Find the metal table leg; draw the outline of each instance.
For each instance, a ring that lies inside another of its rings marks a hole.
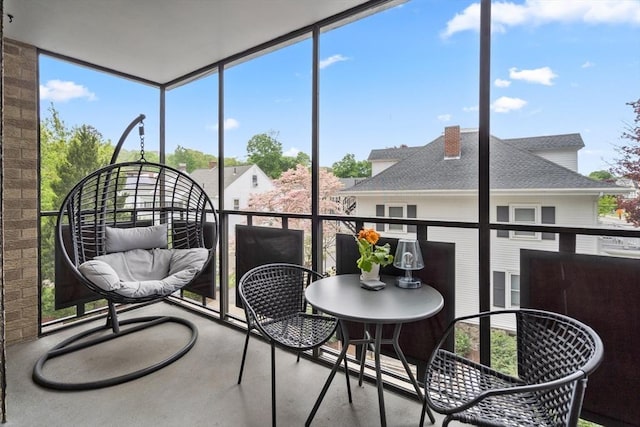
[[[413,385],[420,400],[424,401],[424,397],[422,393],[421,389],[416,379],[411,371],[407,361],[399,345],[399,338],[402,324],[396,324],[394,330],[393,338],[392,343],[395,351],[398,357],[401,361],[410,380]],[[433,424],[435,423],[435,419],[429,407],[425,406],[431,422]],[[421,416],[424,417],[424,410]],[[423,418],[422,418],[420,426],[423,422]]]
[[[381,369],[380,362],[380,353],[382,338],[382,324],[376,324],[375,339],[374,346],[375,366],[377,386],[379,406],[381,427],[386,427],[386,417],[384,401],[383,386]]]
[[[312,410],[305,423],[305,427],[309,427],[327,391],[335,375],[343,360],[346,360],[346,354],[350,343],[347,326],[340,319],[340,325],[343,338],[343,344],[342,349],[323,387],[321,392],[316,401]],[[349,396],[349,400],[351,403],[350,387],[348,388]],[[348,376],[348,370],[344,373]]]

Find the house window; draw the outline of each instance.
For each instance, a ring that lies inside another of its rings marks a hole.
[[[551,206],[542,206],[541,209],[541,224],[555,224],[555,207]],[[555,240],[556,236],[556,233],[548,233],[544,232],[546,233],[541,233],[542,240]]]
[[[385,215],[385,205],[376,205],[376,216],[379,217],[384,217]],[[385,230],[385,224],[383,223],[376,223],[376,231],[380,232],[384,232]]]
[[[379,217],[400,218],[417,218],[417,205],[376,205],[376,216]],[[385,231],[390,232],[416,232],[417,227],[413,225],[395,224],[384,224],[380,223],[376,225],[376,231],[383,232]],[[404,215],[406,210],[406,216]]]
[[[258,177],[255,173],[253,176],[252,174],[252,183],[253,187],[257,187],[258,185]]]
[[[519,274],[511,273],[503,271],[493,271],[493,285],[492,289],[493,293],[493,306],[502,308],[519,307],[520,305],[520,278]]]
[[[493,271],[493,306],[498,307],[505,308],[506,305],[505,300],[505,287],[506,273],[501,271]]]
[[[240,200],[236,198],[234,199],[233,200],[233,209],[235,210],[239,210],[240,208]]]
[[[404,218],[404,206],[388,206],[388,216],[391,218]],[[388,232],[405,232],[405,225],[401,224],[388,224]]]
[[[514,205],[510,206],[496,206],[496,218],[497,222],[507,223],[528,224],[555,224],[555,206],[550,206]],[[551,240],[555,240],[557,233],[539,233],[527,231],[519,231],[497,230],[497,237]]]
[[[512,209],[513,218],[513,222],[519,224],[536,224],[538,215],[536,207],[528,206],[513,206]],[[528,231],[513,231],[512,237],[529,238],[536,238],[536,233]]]

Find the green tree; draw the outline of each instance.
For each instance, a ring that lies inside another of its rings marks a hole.
[[[346,154],[342,159],[332,164],[332,171],[334,175],[340,178],[361,177],[367,177],[371,176],[371,163],[365,160],[361,161],[356,161],[354,154]]]
[[[614,176],[609,172],[604,170],[600,170],[598,171],[594,171],[589,174],[588,177],[595,180],[600,181],[606,181],[613,180]]]
[[[248,162],[259,166],[270,178],[275,179],[279,177],[284,170],[290,169],[291,164],[287,164],[283,157],[282,145],[277,139],[277,133],[271,132],[254,135],[247,144]]]
[[[42,121],[40,127],[41,155],[41,209],[45,211],[58,210],[63,200],[72,187],[89,173],[109,162],[113,149],[110,143],[103,141],[102,135],[93,127],[85,125],[68,130],[53,105],[49,109],[50,116]],[[55,218],[47,217],[41,221],[41,250],[42,280],[49,282],[54,282],[54,242]]]
[[[121,150],[116,160],[117,164],[118,163],[133,161],[138,161],[140,158],[140,150],[131,150],[121,149]],[[149,151],[145,150],[145,160],[149,162],[159,163],[159,153],[156,151]]]
[[[108,164],[113,148],[110,143],[104,142],[101,133],[91,126],[87,125],[82,125],[73,130],[64,156],[55,167],[56,171],[56,178],[51,182],[51,186],[57,197],[55,206],[59,207],[67,193],[83,178],[95,170]]]
[[[40,126],[41,178],[40,182],[41,202],[41,208],[43,211],[58,210],[56,203],[58,197],[51,185],[57,178],[57,167],[61,162],[65,155],[67,142],[71,135],[71,131],[66,128],[53,104],[48,108],[49,116],[42,120]]]
[[[234,157],[226,157],[224,160],[224,165],[225,167],[234,166],[240,166],[245,165],[248,163],[246,162],[241,161]]]
[[[217,161],[216,157],[210,154],[206,154],[200,151],[183,147],[179,145],[173,153],[168,155],[166,159],[167,165],[177,168],[182,164],[185,164],[187,172],[191,172],[196,169],[209,168],[210,162],[213,161]]]
[[[617,206],[617,197],[610,195],[605,195],[598,198],[598,212],[600,216],[608,214],[615,210]],[[587,176],[590,178],[599,181],[604,181],[613,182],[616,178],[608,171],[601,170],[592,172]]]
[[[598,214],[602,216],[602,215],[606,215],[616,210],[617,206],[618,206],[617,197],[610,195],[604,195],[598,199]]]

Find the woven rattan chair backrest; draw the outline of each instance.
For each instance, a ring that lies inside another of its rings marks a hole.
[[[96,256],[106,254],[105,241],[106,227],[118,227],[123,228],[163,224],[167,224],[169,248],[188,248],[205,247],[203,232],[203,222],[216,222],[217,218],[213,207],[204,190],[187,175],[168,166],[147,162],[128,162],[110,165],[94,172],[77,184],[64,201],[59,216],[60,224],[68,221],[71,231],[73,251],[68,256],[76,266]]]
[[[593,331],[587,329],[584,325],[569,318],[546,312],[532,312],[524,310],[516,314],[517,318],[518,376],[529,384],[536,384],[559,379],[583,370],[585,378],[597,365],[592,361],[597,358],[599,348],[593,336]],[[557,413],[558,422],[563,425],[567,421],[573,406],[581,403],[574,400],[574,392],[577,386],[577,382],[581,378],[560,387],[537,391],[538,400],[548,413]]]
[[[596,343],[589,330],[581,324],[563,316],[558,316],[553,313],[531,312],[522,310],[517,315],[518,375],[528,383],[539,383],[560,378],[584,368],[597,352]]]
[[[256,317],[249,321],[265,322],[276,319],[281,319],[306,311],[306,304],[304,296],[304,289],[314,280],[322,276],[304,267],[290,264],[267,264],[253,269],[246,273],[242,278],[239,285],[241,296],[251,309],[249,315]]]

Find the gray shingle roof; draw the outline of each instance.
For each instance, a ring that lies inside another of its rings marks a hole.
[[[369,161],[382,160],[400,160],[405,158],[411,155],[415,152],[419,150],[424,147],[410,147],[404,146],[402,147],[396,147],[381,149],[375,149],[370,152],[368,159]]]
[[[461,155],[459,159],[444,159],[444,137],[440,136],[430,143],[421,147],[413,147],[397,163],[374,176],[353,186],[347,191],[400,191],[423,190],[474,190],[478,188],[478,132],[461,132]],[[522,137],[514,143],[491,136],[490,141],[490,172],[492,189],[621,189],[614,184],[592,180],[582,175],[534,154],[520,147],[527,144]],[[553,139],[553,136],[547,136],[533,142],[539,146]],[[566,140],[575,141],[574,136]],[[387,150],[373,150],[379,153]]]
[[[208,195],[211,197],[218,195],[218,169],[216,166],[215,168],[197,169],[190,173],[191,178],[204,188]],[[227,187],[239,177],[252,167],[252,165],[244,165],[242,166],[229,166],[224,168],[224,178],[225,186]]]
[[[553,150],[560,150],[570,148],[575,149],[576,151],[584,147],[584,143],[580,134],[576,133],[569,134],[553,135],[521,138],[502,139],[503,141],[511,143],[519,147],[530,151]]]

